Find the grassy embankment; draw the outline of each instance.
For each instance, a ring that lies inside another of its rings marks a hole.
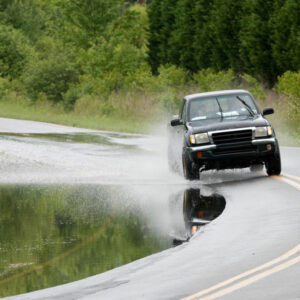
[[[215,73],[207,70],[194,76],[193,80],[181,82],[178,75],[175,83],[173,78],[163,78],[158,76],[156,81],[164,82],[164,85],[154,92],[135,92],[110,95],[109,100],[110,105],[107,111],[103,110],[103,103],[99,105],[97,97],[90,96],[77,103],[73,109],[67,111],[64,106],[59,104],[54,104],[48,101],[33,102],[23,95],[10,91],[0,102],[0,117],[40,121],[85,128],[103,130],[138,133],[149,133],[160,124],[165,124],[167,117],[177,113],[182,96],[191,93],[213,90],[240,88],[249,89],[256,98],[261,109],[272,106],[275,110],[275,114],[267,117],[275,128],[281,144],[291,146],[300,146],[300,123],[297,93],[292,88],[296,85],[291,85],[291,75],[280,78],[276,90],[267,90],[250,76],[245,75],[237,79],[231,71]]]
[[[287,100],[278,100],[283,97],[272,92],[269,92],[266,101],[257,101],[261,109],[268,107],[273,107],[275,111],[274,115],[267,116],[266,118],[270,121],[274,128],[279,141],[281,146],[300,146],[300,120],[292,119],[294,118],[289,119],[289,113],[287,108],[288,102]]]
[[[62,109],[56,106],[32,105],[21,103],[6,102],[0,101],[0,116],[2,117],[47,122],[71,126],[78,127],[101,130],[105,130],[122,132],[143,133],[147,133],[151,132],[151,122],[154,118],[152,113],[147,119],[145,116],[136,116],[132,115],[127,117],[115,115],[108,116],[94,115],[82,115],[76,112],[66,112]],[[274,107],[275,111],[274,115],[267,118],[271,121],[275,128],[281,144],[292,146],[300,146],[300,122],[295,120],[288,120],[288,115],[286,107],[287,103],[279,101],[274,93],[270,93],[265,101],[258,101],[261,108],[266,107]],[[165,120],[164,114],[160,111],[159,115],[155,118],[157,122]]]
[[[0,117],[29,120],[53,123],[70,126],[101,130],[115,131],[122,132],[143,133],[147,132],[147,127],[149,120],[144,119],[132,116],[128,117],[123,117],[114,115],[110,116],[102,115],[81,115],[75,112],[66,112],[58,107],[42,105],[39,106],[20,103],[16,103],[0,102]]]
[[[276,48],[282,54],[280,43],[266,47],[275,50],[267,57],[273,59],[272,64],[265,60],[265,38],[257,40],[258,45],[262,45],[262,51],[256,51],[248,34],[241,34],[238,28],[245,28],[244,24],[236,29],[234,41],[242,39],[237,45],[246,45],[247,51],[233,47],[224,52],[224,45],[228,43],[227,33],[232,38],[232,30],[226,29],[224,35],[223,21],[217,27],[215,16],[218,20],[234,20],[218,6],[211,6],[212,12],[207,11],[209,22],[200,23],[195,26],[190,26],[190,6],[186,12],[182,1],[178,2],[178,9],[171,10],[160,5],[160,1],[153,1],[150,11],[146,6],[128,4],[120,0],[106,2],[105,0],[65,1],[63,6],[59,1],[34,1],[10,1],[0,5],[1,18],[0,27],[0,116],[5,117],[34,120],[95,129],[129,132],[153,132],[154,125],[166,124],[165,116],[177,113],[183,95],[196,92],[236,88],[245,88],[251,90],[262,106],[274,106],[278,113],[271,117],[284,144],[300,144],[300,90],[299,86],[300,72],[293,73],[287,70],[298,70],[297,64],[291,62],[290,57],[299,57],[285,50],[286,56],[277,55]],[[274,88],[273,92],[267,91],[262,87],[261,82],[266,82]],[[207,34],[197,34],[207,27],[212,34],[206,42]],[[211,47],[210,39],[222,41],[225,37],[225,41]],[[109,11],[108,18],[99,18],[103,13],[103,7]],[[266,36],[273,36],[279,27],[266,32]],[[256,36],[257,30],[252,26],[248,31]],[[272,65],[281,66],[280,71],[274,72]],[[241,70],[253,75],[259,82],[250,76],[241,74]],[[168,20],[174,18],[174,27],[170,28]],[[168,16],[161,18],[160,8]],[[296,41],[293,34],[288,41]],[[191,43],[201,48],[190,47]],[[293,28],[292,23],[286,26]],[[245,24],[252,23],[244,20]],[[190,37],[196,38],[191,42]],[[290,62],[283,66],[283,62]]]

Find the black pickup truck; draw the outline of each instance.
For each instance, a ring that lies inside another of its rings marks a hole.
[[[183,173],[186,179],[192,180],[199,179],[201,171],[239,168],[245,168],[258,165],[265,166],[268,175],[279,175],[281,171],[281,163],[279,145],[274,131],[269,122],[264,116],[274,113],[273,108],[267,108],[261,113],[253,97],[248,91],[242,90],[227,90],[188,95],[184,97],[179,115],[170,122],[168,142],[168,159],[170,168],[174,171],[180,171],[182,162]]]

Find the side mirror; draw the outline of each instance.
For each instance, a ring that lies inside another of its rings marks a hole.
[[[274,109],[272,108],[265,108],[263,111],[263,116],[273,114],[274,113]]]
[[[181,120],[178,118],[171,120],[171,126],[175,127],[174,126],[182,125],[183,124]]]

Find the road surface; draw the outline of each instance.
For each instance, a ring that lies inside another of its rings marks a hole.
[[[76,183],[117,184],[129,187],[150,201],[163,204],[172,193],[179,192],[191,187],[196,187],[205,193],[218,192],[226,198],[226,208],[221,216],[200,230],[189,242],[139,260],[107,272],[78,281],[59,286],[11,297],[8,299],[111,299],[245,299],[300,299],[300,148],[281,147],[283,170],[283,175],[278,177],[267,177],[264,171],[251,173],[249,169],[216,173],[212,172],[204,173],[200,182],[191,183],[168,171],[166,164],[164,136],[150,136],[123,134],[95,131],[35,122],[0,119],[0,167],[2,184],[59,183]]]

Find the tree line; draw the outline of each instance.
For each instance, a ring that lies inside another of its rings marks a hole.
[[[0,0],[0,99],[7,102],[18,101],[24,103],[53,103],[67,111],[90,114],[111,115],[114,111],[125,116],[142,114],[147,115],[158,106],[172,110],[176,109],[183,94],[213,89],[233,88],[237,77],[246,79],[258,90],[258,82],[272,86],[279,81],[280,92],[294,98],[300,99],[300,93],[297,88],[300,65],[300,2],[296,0],[156,0],[149,1],[120,0]],[[293,111],[298,111],[299,101],[294,99]]]
[[[159,65],[172,64],[183,67],[193,72],[209,68],[218,71],[232,68],[235,73],[247,73],[266,83],[271,86],[277,81],[277,77],[288,70],[295,71],[300,70],[300,2],[296,0],[153,0],[149,8],[150,29],[149,48],[149,59],[153,72],[157,72]]]
[[[45,99],[54,102],[62,102],[67,106],[72,107],[79,98],[86,94],[98,94],[107,97],[113,90],[118,90],[134,81],[136,72],[147,63],[147,18],[146,7],[121,0],[8,0],[0,0],[0,92],[4,93],[11,89],[19,91],[34,101]]]

